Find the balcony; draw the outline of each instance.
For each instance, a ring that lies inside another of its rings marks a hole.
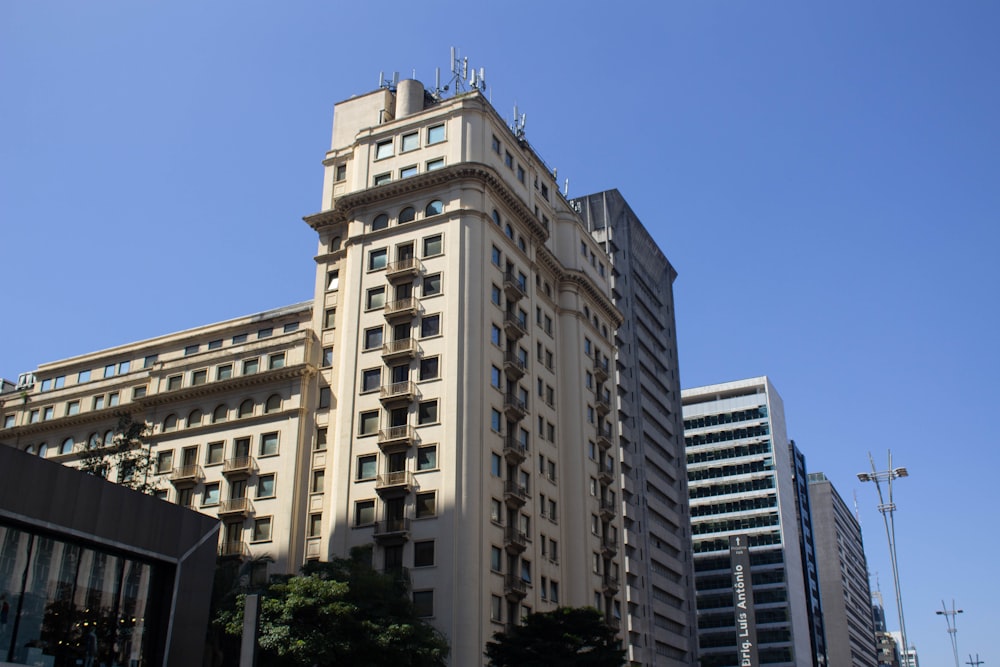
[[[517,508],[523,507],[527,499],[527,492],[525,487],[512,480],[506,480],[504,488],[504,501],[510,506]]]
[[[255,466],[255,462],[252,456],[239,456],[228,459],[223,462],[223,473],[228,479],[235,480],[248,478],[254,472]]]
[[[508,434],[504,440],[503,453],[508,463],[515,465],[520,465],[526,459],[527,453],[527,449],[526,445],[517,440],[512,434]]]
[[[405,358],[415,358],[417,351],[417,344],[415,339],[411,338],[405,338],[399,340],[393,341],[383,344],[382,349],[382,355],[383,359],[387,360]]]
[[[525,533],[515,528],[508,526],[505,531],[504,543],[507,552],[513,555],[519,554],[525,551],[527,544],[527,537]]]
[[[396,518],[379,521],[374,524],[373,536],[376,541],[383,544],[404,542],[409,539],[410,525],[410,519],[406,518]]]
[[[422,268],[420,261],[416,258],[406,258],[388,264],[386,268],[386,279],[393,280],[412,278],[419,274]]]
[[[523,377],[526,371],[526,363],[519,358],[513,351],[509,350],[505,353],[504,360],[504,370],[507,378],[515,381]]]
[[[595,354],[593,370],[595,377],[599,383],[607,380],[609,376],[609,365],[607,360],[602,360]]]
[[[409,584],[410,580],[410,573],[407,567],[399,565],[398,565],[384,567],[381,571],[381,573],[386,576],[391,577],[400,583]]]
[[[413,317],[417,313],[418,307],[418,300],[412,296],[386,303],[384,307],[384,316],[387,321],[396,321]]]
[[[598,476],[601,483],[611,485],[614,480],[614,466],[606,463],[599,466],[599,472]]]
[[[601,545],[601,553],[604,558],[614,558],[617,554],[617,544],[611,539],[603,538]]]
[[[503,285],[505,294],[510,301],[517,301],[523,298],[527,295],[527,287],[514,273],[509,271],[504,273],[504,280]]]
[[[378,435],[378,446],[385,452],[388,450],[397,450],[401,448],[407,448],[413,445],[415,440],[415,433],[413,427],[406,425],[400,426],[392,426],[379,430]]]
[[[410,491],[413,485],[413,476],[408,470],[377,474],[375,487],[377,492],[384,496],[391,495],[399,495],[404,494]]]
[[[383,404],[411,402],[416,396],[417,392],[415,383],[408,381],[404,381],[381,386],[379,397]]]
[[[525,401],[512,393],[506,393],[504,400],[504,411],[507,417],[513,421],[519,421],[525,417],[527,413],[527,407]]]
[[[509,313],[505,315],[504,324],[504,328],[509,340],[517,340],[527,334],[527,326],[525,321],[521,320],[518,316]]]
[[[254,508],[250,499],[246,498],[237,498],[228,500],[222,501],[218,507],[217,513],[219,517],[230,517],[241,516],[245,518],[249,517],[254,512]]]
[[[607,429],[599,430],[597,436],[597,445],[603,450],[607,450],[612,446],[611,433],[610,429],[608,427]]]
[[[600,500],[600,516],[603,520],[610,521],[616,516],[617,510],[613,502],[606,500]]]
[[[247,545],[244,541],[228,541],[222,543],[219,547],[218,553],[219,557],[226,558],[239,558],[241,559],[250,557],[250,551]]]
[[[504,582],[504,589],[505,595],[509,601],[518,602],[522,600],[526,595],[527,584],[524,580],[517,576],[512,574],[506,574]]]
[[[168,480],[176,487],[183,487],[192,486],[196,484],[204,478],[204,474],[200,465],[196,464],[191,464],[178,467],[173,469]]]
[[[617,632],[621,630],[621,619],[616,617],[609,617],[605,619],[606,625]]]
[[[609,574],[605,574],[602,583],[602,590],[605,596],[612,597],[617,594],[620,588],[619,581],[617,578]]]
[[[602,398],[600,397],[595,399],[594,407],[599,416],[604,417],[610,412],[610,396],[606,396]]]

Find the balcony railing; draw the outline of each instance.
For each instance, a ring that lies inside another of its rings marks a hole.
[[[170,480],[175,486],[182,485],[193,485],[200,481],[204,476],[201,466],[197,464],[191,464],[178,467],[173,469],[170,475]]]
[[[527,413],[527,408],[526,403],[523,399],[512,393],[506,393],[504,399],[504,408],[505,412],[509,418],[515,421],[519,421],[525,417]]]
[[[598,381],[599,382],[603,382],[607,380],[609,376],[609,365],[607,359],[602,359],[597,355],[594,356],[594,374]]]
[[[601,519],[610,520],[614,518],[617,512],[617,509],[614,503],[608,500],[601,500],[600,505],[600,509]]]
[[[375,523],[374,526],[373,534],[376,539],[384,541],[398,539],[405,540],[408,536],[410,529],[410,519],[406,518],[395,518],[393,519],[386,519]]]
[[[218,553],[220,557],[235,558],[244,558],[249,557],[250,553],[248,546],[244,541],[227,541],[220,544]]]
[[[594,406],[596,411],[602,417],[606,415],[610,412],[610,406],[609,397],[606,397],[600,398],[596,398]]]
[[[505,315],[504,323],[504,327],[507,334],[508,338],[516,340],[527,334],[527,323],[523,321],[517,316],[509,313]]]
[[[509,300],[516,301],[525,297],[527,293],[527,287],[514,273],[507,271],[504,275],[504,290]]]
[[[237,515],[250,516],[254,511],[253,504],[249,498],[236,498],[222,501],[219,506],[217,512],[218,516],[228,516]]]
[[[414,428],[408,425],[403,425],[399,426],[392,426],[379,430],[378,435],[378,443],[380,447],[399,446],[409,446],[413,444],[414,438]]]
[[[599,478],[603,483],[607,484],[611,484],[614,480],[614,465],[602,464],[599,468]]]
[[[605,574],[602,583],[603,592],[607,595],[614,595],[618,592],[620,587],[618,578],[609,574]]]
[[[600,448],[605,450],[611,447],[612,443],[611,436],[611,432],[609,428],[607,429],[599,430],[597,436],[597,443]]]
[[[527,455],[527,446],[519,441],[512,435],[508,434],[504,440],[503,452],[508,462],[518,465],[524,461]]]
[[[416,340],[412,338],[407,338],[393,341],[383,344],[382,351],[383,358],[391,358],[407,356],[413,357],[416,354],[417,348]]]
[[[417,311],[418,303],[417,299],[412,296],[386,303],[384,307],[384,318],[391,319],[414,315]]]
[[[504,587],[505,593],[508,598],[514,601],[518,601],[522,599],[526,596],[527,589],[527,585],[525,581],[519,577],[513,574],[508,574],[505,576]]]
[[[413,477],[411,472],[407,471],[397,471],[379,474],[376,476],[376,491],[383,492],[406,492],[413,486]]]
[[[416,384],[410,381],[403,381],[385,385],[380,388],[380,400],[387,402],[406,401],[413,400],[416,394]]]
[[[614,557],[617,553],[617,545],[615,541],[610,539],[604,538],[606,539],[602,539],[601,550],[604,557],[610,558]]]
[[[506,480],[504,488],[504,497],[508,504],[518,507],[523,506],[527,499],[527,492],[525,487],[512,480]]]
[[[508,526],[505,531],[505,545],[508,551],[515,554],[523,552],[526,548],[527,544],[527,537],[525,533],[515,528]]]
[[[416,258],[406,258],[388,264],[386,268],[386,274],[387,278],[392,279],[408,277],[412,277],[419,273],[422,267],[420,261]]]
[[[509,379],[516,380],[522,378],[526,371],[526,363],[522,360],[512,351],[506,351],[504,358],[504,369]]]
[[[231,477],[249,476],[253,471],[255,462],[252,456],[237,456],[223,461],[223,473]]]

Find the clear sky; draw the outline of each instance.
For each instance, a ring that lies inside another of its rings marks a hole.
[[[527,137],[574,195],[619,188],[680,272],[675,284],[682,383],[691,386],[767,374],[785,401],[789,432],[806,453],[810,470],[825,472],[861,516],[870,564],[891,604],[891,573],[874,487],[856,482],[870,449],[883,469],[888,448],[912,476],[896,484],[899,558],[908,631],[925,667],[953,665],[940,600],[957,600],[959,649],[996,665],[997,470],[998,320],[1000,269],[1000,4],[993,0],[840,0],[828,3],[734,0],[636,2],[292,2],[161,0],[92,1],[8,0],[0,3],[0,253],[3,279],[0,375],[12,379],[42,363],[312,298],[314,234],[299,218],[320,209],[322,167],[334,102],[375,88],[381,70],[433,81],[434,66],[447,70],[450,45],[485,69],[493,104],[508,118],[515,102],[527,115]]]

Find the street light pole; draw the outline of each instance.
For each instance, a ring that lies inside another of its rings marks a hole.
[[[882,514],[889,548],[900,631],[902,642],[902,655],[906,655],[909,648],[905,626],[904,615],[897,563],[894,521],[894,514],[896,507],[893,501],[892,483],[894,479],[908,476],[908,470],[904,467],[893,468],[891,449],[888,453],[888,469],[883,471],[877,471],[873,457],[869,451],[869,458],[871,469],[871,473],[858,473],[858,479],[862,482],[874,482],[879,498],[878,510]],[[889,502],[885,502],[880,481],[886,481]]]
[[[957,645],[957,615],[964,612],[960,609],[955,610],[955,603],[953,598],[952,610],[948,610],[942,599],[942,611],[937,611],[936,615],[944,615],[948,628],[947,632],[949,633],[951,639],[956,667],[961,667],[959,661],[960,660]]]
[[[969,660],[965,663],[973,667],[980,667],[984,662],[979,659],[979,655],[977,652],[975,661],[974,662],[970,653]]]

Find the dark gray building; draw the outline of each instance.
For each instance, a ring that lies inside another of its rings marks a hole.
[[[823,667],[828,664],[827,645],[824,623],[824,614],[822,609],[820,588],[809,487],[809,477],[807,473],[805,457],[792,439],[789,446],[793,469],[793,480],[796,490],[796,513],[800,526],[800,541],[799,545],[802,559],[803,576],[806,586],[807,609],[808,619],[812,629],[810,636],[814,658],[814,666]]]
[[[8,609],[0,625],[0,663],[43,665],[47,667],[82,664],[91,656],[94,664],[186,666],[202,664],[218,536],[218,520],[111,483],[69,467],[0,444],[0,607]]]

